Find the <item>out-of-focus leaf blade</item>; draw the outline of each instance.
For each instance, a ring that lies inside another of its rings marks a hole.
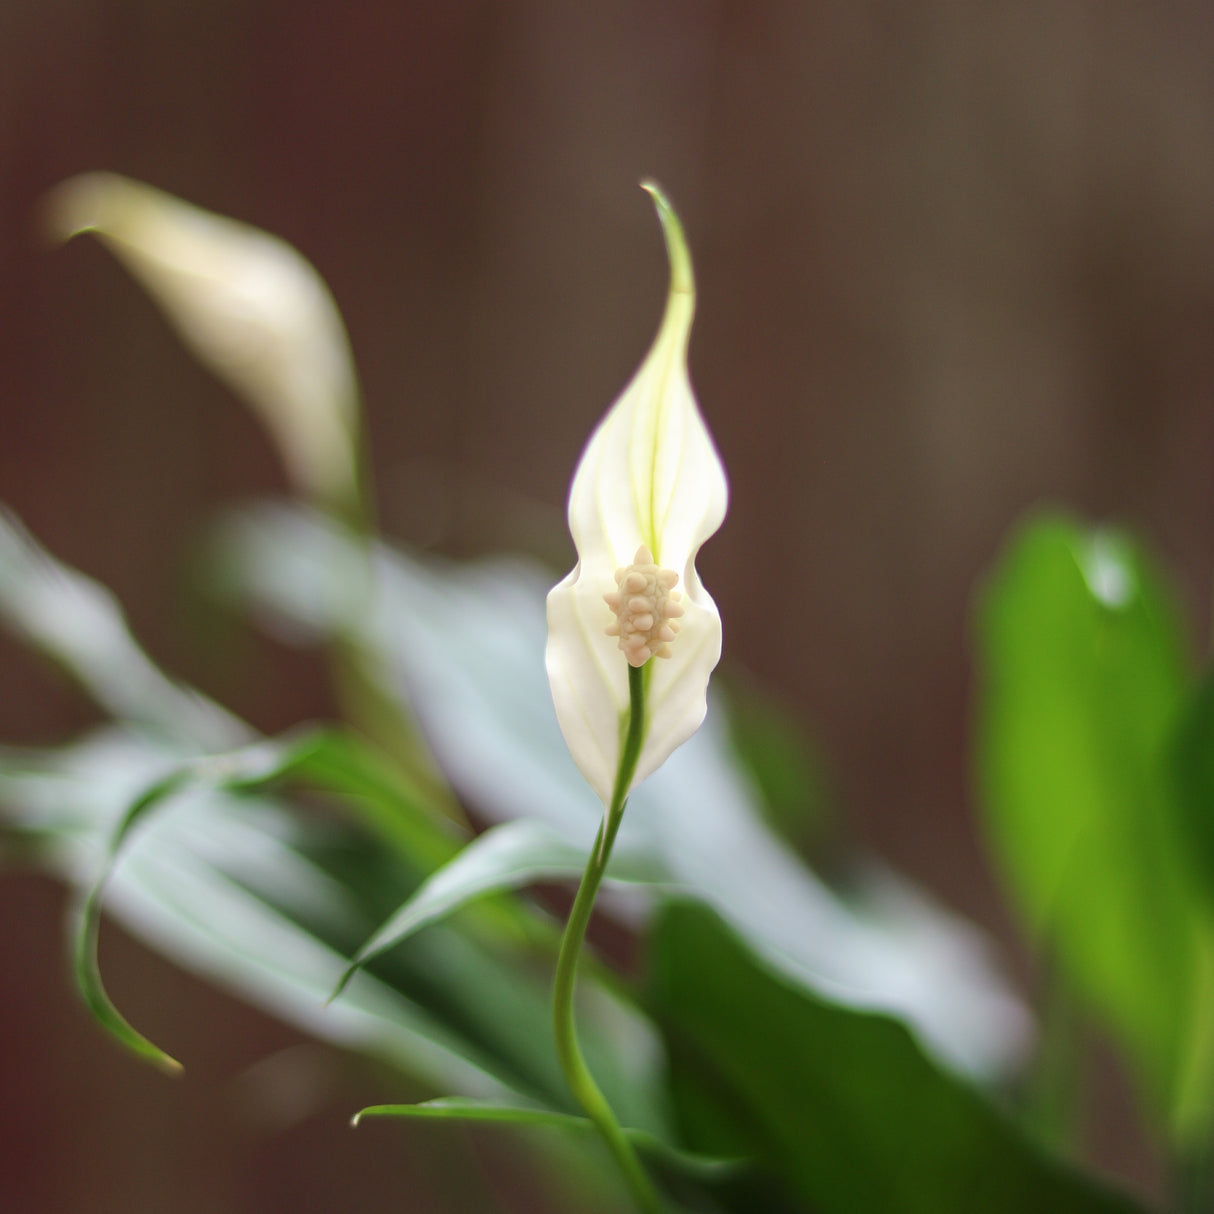
[[[206,730],[211,717],[202,698],[199,719],[171,710],[196,698],[179,690],[139,654],[109,593],[54,561],[15,530],[16,570],[44,583],[45,602],[6,570],[16,622],[73,660],[77,641],[93,654],[96,638],[80,640],[62,621],[48,628],[39,610],[85,627],[98,624],[105,693],[136,654],[152,676],[127,699],[120,686],[110,707],[138,726],[125,737],[112,732],[56,753],[0,750],[0,801],[6,830],[38,845],[26,854],[94,894],[79,901],[90,929],[77,935],[86,994],[112,1027],[136,1040],[107,999],[96,968],[95,931],[103,883],[109,909],[153,946],[319,1035],[390,1056],[437,1087],[484,1095],[517,1094],[568,1099],[549,1030],[549,973],[531,947],[550,930],[519,904],[502,899],[480,908],[460,926],[510,926],[514,948],[502,958],[465,932],[441,926],[376,964],[339,1007],[321,1010],[349,955],[429,871],[455,853],[460,840],[425,817],[422,792],[375,749],[344,730],[307,730],[280,739],[263,739],[216,709],[229,728]],[[662,1126],[658,1056],[653,1031],[618,992],[587,973],[584,1037],[587,1058],[604,1079],[609,1098],[635,1125]],[[283,782],[319,787],[364,806],[364,819],[395,846],[396,856],[333,819],[296,818],[261,793]],[[114,868],[116,847],[170,786],[175,794]],[[343,592],[364,599],[362,576],[336,580]],[[374,1001],[396,1003],[388,1016],[368,1011],[368,990]],[[365,554],[350,554],[350,565],[366,572]],[[157,708],[164,707],[175,728],[161,728]]]
[[[98,941],[103,890],[116,862],[123,843],[140,820],[191,779],[189,770],[182,768],[157,779],[152,786],[139,795],[124,815],[110,844],[106,861],[91,887],[79,901],[74,920],[72,957],[77,985],[83,999],[99,1024],[131,1052],[170,1074],[176,1074],[182,1069],[181,1064],[132,1027],[111,1002],[101,978],[98,955]]]
[[[534,1106],[503,1104],[459,1098],[440,1098],[419,1103],[370,1106],[357,1113],[352,1120],[354,1125],[369,1117],[405,1118],[493,1123],[552,1128],[583,1133],[595,1131],[593,1123],[586,1117]],[[624,1133],[638,1149],[671,1166],[690,1175],[709,1180],[737,1171],[743,1164],[742,1160],[700,1154],[674,1148],[647,1131],[625,1127]]]
[[[1064,519],[1044,518],[1027,523],[1012,541],[986,587],[980,614],[980,776],[987,826],[998,861],[1032,937],[1045,945],[1084,999],[1111,1025],[1132,1056],[1143,1086],[1183,1137],[1208,1117],[1211,1086],[1207,1052],[1214,1023],[1210,984],[1211,927],[1190,889],[1169,798],[1164,759],[1187,689],[1180,621],[1168,591],[1128,538],[1108,531],[1089,532]]]
[[[830,824],[831,813],[822,762],[813,741],[788,708],[749,680],[726,677],[728,730],[732,748],[748,777],[754,782],[766,818],[783,837],[802,845],[818,840]]]
[[[430,923],[489,893],[515,889],[540,881],[580,877],[588,858],[585,850],[568,842],[544,823],[522,819],[492,828],[476,838],[449,863],[426,879],[410,898],[361,947],[342,978],[334,997],[339,994],[356,970]],[[610,866],[608,880],[655,883],[663,880],[664,873],[627,858]]]
[[[1188,857],[1199,885],[1214,908],[1214,676],[1207,675],[1187,705],[1181,725],[1177,732],[1172,754],[1176,803]]]
[[[650,941],[651,1003],[668,1032],[673,1089],[686,1140],[694,1150],[725,1156],[749,1155],[781,1180],[798,1199],[822,1214],[853,1214],[857,1211],[897,1211],[901,1214],[1021,1214],[1027,1210],[1064,1214],[1131,1214],[1137,1207],[1047,1156],[975,1090],[931,1065],[904,1026],[891,1018],[832,1005],[791,984],[752,953],[712,912],[691,902],[667,904]]]
[[[41,650],[70,672],[97,703],[119,718],[130,720],[158,735],[197,744],[204,749],[233,747],[251,739],[251,731],[212,701],[170,680],[151,662],[129,632],[121,607],[107,588],[51,557],[10,513],[0,509],[0,622],[23,640]]]
[[[358,556],[342,531],[303,511],[268,505],[235,517],[220,537],[215,584],[256,603],[261,618],[280,618],[288,635],[351,636],[377,658],[386,684],[413,705],[444,769],[464,801],[495,821],[538,818],[569,838],[591,842],[602,808],[572,763],[560,734],[543,673],[547,574],[524,562],[499,560],[461,566],[422,562],[382,547],[375,553],[373,601],[355,600],[327,572]],[[886,923],[880,906],[853,909],[820,882],[760,819],[748,781],[740,777],[715,708],[702,729],[632,794],[616,852],[652,857],[675,882],[708,901],[766,957],[812,989],[851,1005],[880,1008],[905,1016],[947,1064],[980,1076],[1002,1073],[1024,1052],[1028,1019],[970,930],[960,931],[943,913],[934,916],[931,947],[915,950]]]
[[[462,841],[458,832],[428,802],[428,793],[376,747],[353,732],[334,726],[302,726],[276,738],[263,740],[224,755],[215,756],[209,768],[222,786],[238,790],[262,790],[281,782],[291,782],[332,793],[358,805],[367,824],[411,861],[427,869],[445,862],[458,851]]]
[[[259,784],[294,777],[307,780],[358,802],[378,831],[404,853],[431,865],[442,863],[458,849],[459,839],[444,836],[441,810],[430,804],[432,794],[357,734],[334,728],[302,729],[280,739],[257,741],[256,732],[203,695],[168,678],[152,663],[129,632],[122,609],[108,589],[49,555],[14,517],[0,509],[0,622],[28,643],[44,651],[76,677],[98,704],[116,716],[195,754],[225,752],[230,772],[220,772],[218,756],[212,772],[216,782]],[[353,576],[339,579],[345,587],[360,581]],[[356,557],[340,567],[353,568]]]
[[[144,826],[129,839],[105,884],[106,910],[136,935],[171,958],[319,1038],[385,1058],[434,1087],[490,1099],[559,1095],[562,1089],[548,1029],[548,978],[521,973],[454,933],[411,957],[357,976],[339,1005],[324,1006],[353,948],[406,890],[400,884],[388,905],[369,920],[366,905],[373,862],[382,866],[386,853],[335,823],[328,829],[346,866],[332,874],[302,851],[301,827],[283,808],[264,796],[235,796],[207,778],[186,781],[155,814],[139,813]],[[63,751],[0,750],[0,800],[6,825],[45,836],[44,863],[75,885],[89,887],[108,861],[111,841],[136,797],[183,766],[181,754],[155,749],[144,738],[107,732]],[[638,1124],[653,1124],[644,1111],[653,1094],[654,1048],[601,1015],[590,1018],[588,1048],[604,1071],[618,1075],[619,1094]],[[192,775],[233,769],[230,762],[190,764]]]

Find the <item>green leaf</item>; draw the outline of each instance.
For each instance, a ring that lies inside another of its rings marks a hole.
[[[230,752],[189,761],[157,779],[132,802],[113,833],[104,861],[91,886],[79,900],[74,916],[73,945],[74,970],[79,990],[98,1022],[130,1051],[174,1074],[181,1069],[180,1064],[135,1030],[114,1006],[105,989],[99,968],[98,942],[103,893],[130,833],[155,809],[186,788],[258,788],[289,775],[324,774],[345,791],[363,791],[362,766],[367,756],[348,739],[334,733],[311,733],[258,743]],[[377,780],[373,790],[382,791]]]
[[[154,808],[176,792],[192,778],[189,768],[180,768],[158,779],[136,799],[124,815],[112,839],[106,860],[93,884],[79,901],[74,916],[72,955],[77,986],[86,1004],[100,1025],[128,1050],[170,1074],[178,1074],[182,1069],[181,1064],[133,1028],[111,1002],[100,975],[98,947],[102,894],[124,843],[136,825]]]
[[[155,735],[193,743],[203,748],[228,748],[250,739],[253,732],[215,703],[166,677],[149,659],[132,636],[120,606],[108,588],[59,562],[43,549],[12,514],[0,508],[0,623],[65,667],[98,704],[119,717],[131,720]]]
[[[1180,622],[1170,593],[1133,542],[1117,532],[1085,530],[1065,519],[1041,518],[1026,524],[1013,539],[986,587],[979,618],[979,748],[982,797],[991,844],[1030,935],[1051,957],[1084,1000],[1113,1028],[1137,1069],[1141,1085],[1181,1138],[1197,1130],[1208,1115],[1211,1077],[1207,1054],[1213,1026],[1210,923],[1192,894],[1178,841],[1164,759],[1188,686]]]
[[[1187,705],[1181,725],[1177,732],[1172,756],[1177,808],[1183,836],[1187,844],[1186,851],[1199,886],[1214,908],[1214,673],[1208,673]]]
[[[363,1118],[375,1117],[428,1119],[535,1126],[585,1133],[594,1132],[594,1124],[586,1117],[530,1105],[508,1104],[449,1097],[413,1104],[395,1104],[371,1106],[360,1111],[351,1120],[356,1127]],[[648,1131],[625,1127],[624,1133],[638,1149],[673,1168],[700,1179],[710,1180],[738,1171],[744,1164],[743,1160],[689,1152],[672,1146]]]
[[[218,784],[234,790],[261,790],[282,782],[291,782],[338,795],[359,808],[364,821],[411,862],[427,869],[446,862],[457,853],[463,841],[460,833],[431,805],[427,791],[373,744],[341,726],[302,726],[274,739],[269,739],[214,758],[210,767]]]
[[[348,534],[304,510],[267,505],[234,516],[220,537],[213,584],[256,604],[260,618],[285,617],[296,635],[351,636],[375,658],[385,686],[412,705],[442,767],[465,804],[490,820],[540,819],[569,839],[592,839],[603,808],[579,774],[560,735],[544,673],[545,598],[552,576],[524,561],[502,558],[462,565],[423,561],[381,546],[375,552],[374,600],[357,602],[325,571],[355,557]],[[946,1064],[986,1078],[1006,1074],[1021,1053],[1028,1017],[973,931],[923,904],[919,931],[911,940],[880,902],[845,900],[824,884],[762,820],[751,783],[740,770],[722,726],[722,705],[713,703],[703,727],[632,794],[615,849],[621,855],[647,857],[680,886],[694,890],[791,977],[830,998],[896,1012],[912,1023]]]
[[[499,1100],[540,1097],[557,1105],[567,1097],[550,1032],[550,972],[530,951],[482,943],[471,934],[438,924],[358,975],[339,1004],[325,1005],[352,952],[415,886],[418,875],[376,840],[333,816],[302,819],[267,795],[234,794],[218,782],[216,772],[251,777],[256,765],[251,751],[188,764],[193,778],[154,814],[144,812],[104,885],[106,913],[156,950],[268,1012],[319,1038],[384,1059],[432,1088]],[[0,814],[10,828],[40,835],[39,861],[73,884],[110,864],[110,844],[129,806],[167,772],[187,768],[181,756],[141,736],[106,730],[63,750],[0,750]],[[652,1028],[589,970],[583,974],[585,1051],[615,1106],[633,1124],[662,1128],[657,1049]]]
[[[346,960],[326,937],[359,937],[368,929],[354,907],[368,882],[370,853],[352,851],[359,837],[334,827],[332,833],[340,851],[351,853],[348,889],[300,851],[300,829],[282,807],[269,800],[230,794],[201,782],[181,789],[171,805],[146,820],[146,836],[129,841],[106,883],[106,911],[152,947],[262,1009],[319,1038],[381,1058],[441,1090],[453,1088],[499,1099],[513,1091],[508,1075],[517,1068],[474,1044],[402,991],[410,970],[398,965],[387,978],[363,974],[339,1007],[323,1005]],[[20,829],[42,831],[48,843],[41,858],[69,882],[108,863],[111,837],[139,788],[149,788],[166,767],[185,771],[179,759],[149,745],[146,739],[105,731],[80,744],[54,751],[0,751],[0,801],[8,821]],[[457,950],[467,971],[451,979],[468,985],[450,992],[453,1003],[489,988],[501,1000],[502,984],[487,981],[465,950]]]
[[[339,995],[355,971],[427,925],[488,894],[518,888],[541,881],[580,877],[587,860],[587,851],[569,843],[543,823],[522,819],[492,828],[476,838],[449,863],[431,875],[361,948],[342,977],[334,996]],[[663,874],[652,867],[625,859],[610,868],[609,879],[650,883],[662,880]]]
[[[694,1150],[721,1156],[749,1155],[786,1185],[791,1194],[822,1214],[852,1214],[867,1210],[904,1214],[1021,1214],[1027,1210],[1065,1214],[1128,1214],[1137,1207],[1049,1157],[972,1087],[933,1067],[905,1026],[890,1017],[836,1007],[789,983],[757,958],[715,914],[694,903],[673,903],[661,914],[650,941],[650,1001],[667,1034],[672,1087],[686,1143]]]
[[[732,748],[757,789],[766,818],[782,836],[801,846],[818,842],[829,828],[832,815],[823,762],[816,744],[788,705],[752,680],[726,674],[728,730]]]

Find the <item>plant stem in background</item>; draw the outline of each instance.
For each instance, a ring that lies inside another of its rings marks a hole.
[[[400,695],[393,695],[385,686],[380,670],[352,631],[333,638],[329,651],[329,664],[335,692],[344,717],[368,735],[387,754],[395,756],[404,774],[420,789],[426,804],[437,809],[444,817],[466,827],[467,820],[420,731],[410,707]],[[356,576],[361,584],[360,600],[369,605],[376,601],[376,539],[368,463],[364,455],[357,460],[359,473],[345,510],[332,503],[329,508],[335,522],[346,527],[359,549],[360,561]],[[334,571],[334,577],[344,582],[353,574],[345,566]]]
[[[647,1214],[662,1214],[663,1204],[613,1112],[586,1065],[577,1038],[574,1016],[574,989],[579,957],[595,899],[605,872],[622,818],[644,735],[645,667],[629,667],[630,704],[628,726],[619,762],[612,800],[600,827],[563,935],[557,966],[553,1006],[557,1052],[563,1072],[576,1099],[599,1130],[620,1167],[638,1205]]]
[[[1208,1214],[1214,1206],[1214,1158],[1208,1146],[1202,1145],[1177,1152],[1172,1161],[1172,1189],[1169,1209],[1176,1214]]]
[[[1030,1121],[1039,1136],[1050,1146],[1069,1158],[1073,1155],[1077,1142],[1079,1113],[1077,1095],[1080,1089],[1081,1050],[1079,1009],[1061,968],[1047,959],[1044,969],[1044,999],[1037,1053],[1034,1060],[1028,1099]]]

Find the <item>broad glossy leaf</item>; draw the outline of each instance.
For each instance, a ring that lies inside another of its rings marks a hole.
[[[429,792],[367,739],[340,726],[308,725],[212,758],[198,769],[218,785],[235,790],[263,790],[286,782],[330,792],[357,807],[366,823],[414,864],[425,869],[442,864],[456,854],[465,838],[432,802]]]
[[[717,1155],[750,1155],[781,1181],[800,1205],[825,1214],[855,1214],[859,1211],[905,1214],[1018,1214],[1131,1214],[1137,1207],[1047,1156],[976,1090],[932,1066],[904,1025],[887,1016],[850,1010],[815,997],[758,958],[715,914],[696,904],[667,904],[650,940],[651,1003],[666,1029],[676,1106],[685,1139],[693,1149]]]
[[[86,1004],[104,1028],[131,1051],[173,1073],[181,1065],[136,1031],[115,1008],[105,989],[98,964],[97,946],[104,889],[131,832],[149,815],[182,790],[258,789],[290,775],[315,774],[346,793],[370,797],[379,807],[405,805],[405,812],[392,815],[389,822],[398,830],[403,826],[411,841],[421,841],[432,855],[450,856],[457,844],[433,830],[430,818],[413,804],[408,787],[402,792],[400,779],[392,780],[393,768],[377,761],[374,752],[335,730],[309,730],[283,739],[267,740],[233,752],[194,759],[158,778],[136,798],[115,829],[105,861],[87,892],[77,901],[74,954],[76,980]],[[426,857],[421,848],[411,857],[418,862]]]
[[[1130,1054],[1143,1086],[1180,1136],[1196,1131],[1209,1113],[1210,1065],[1202,1059],[1214,1031],[1214,1005],[1210,1000],[1211,925],[1191,890],[1177,835],[1164,761],[1189,683],[1178,615],[1167,589],[1128,537],[1108,531],[1088,531],[1063,518],[1030,520],[1015,536],[985,588],[980,615],[980,776],[987,826],[999,864],[1034,941],[1047,946],[1068,980],[1113,1029]]]

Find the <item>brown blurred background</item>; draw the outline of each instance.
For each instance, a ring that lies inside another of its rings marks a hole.
[[[727,651],[785,696],[822,745],[847,833],[1003,937],[1011,932],[976,830],[967,760],[970,700],[967,625],[972,589],[1012,520],[1041,499],[1139,528],[1174,573],[1198,643],[1207,634],[1214,526],[1214,14],[1198,3],[913,3],[314,4],[296,0],[9,0],[0,10],[0,496],[55,553],[113,586],[155,658],[269,730],[330,710],[320,664],[267,645],[250,664],[222,660],[226,628],[190,563],[215,507],[285,485],[274,455],[253,418],[188,357],[146,298],[100,248],[83,241],[53,253],[38,242],[37,202],[50,185],[81,170],[111,168],[282,235],[312,259],[332,287],[348,324],[365,391],[383,527],[394,535],[456,554],[514,546],[571,560],[558,513],[582,442],[647,348],[661,307],[665,268],[658,228],[637,180],[652,174],[668,188],[688,227],[701,289],[691,371],[732,480],[731,516],[700,562],[726,618]],[[105,955],[109,986],[190,1068],[175,1086],[124,1058],[87,1023],[62,974],[59,891],[35,877],[0,882],[0,1207],[6,1210],[248,1212],[435,1208],[440,1136],[343,1130],[360,1097],[392,1096],[320,1050],[298,1123],[259,1133],[231,1115],[242,1068],[297,1038],[197,985],[110,930]],[[86,725],[92,714],[64,681],[0,638],[0,742],[53,742]],[[1108,1166],[1149,1189],[1152,1168],[1122,1116],[1099,1112],[1098,1150]],[[460,1141],[494,1174],[508,1158],[479,1137]],[[500,1208],[533,1208],[518,1190]]]

